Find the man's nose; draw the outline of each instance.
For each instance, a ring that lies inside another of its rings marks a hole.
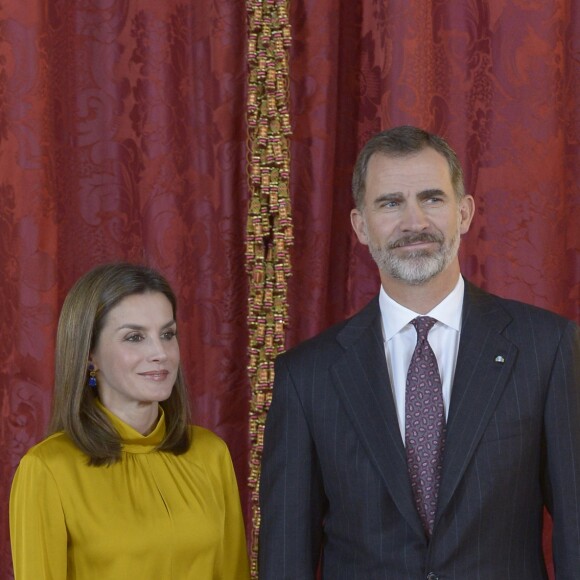
[[[416,202],[406,203],[403,213],[401,223],[401,229],[404,231],[412,231],[416,232],[425,230],[429,226],[429,222],[423,208]]]

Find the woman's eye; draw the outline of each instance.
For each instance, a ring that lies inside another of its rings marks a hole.
[[[132,335],[128,335],[125,340],[131,342],[141,342],[144,338],[142,335],[138,334],[130,334]]]
[[[168,331],[162,334],[162,338],[165,340],[170,340],[176,337],[177,333],[176,331],[172,330],[170,331]]]

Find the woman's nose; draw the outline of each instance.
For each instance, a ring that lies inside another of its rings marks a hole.
[[[162,361],[167,359],[166,345],[164,345],[162,340],[157,339],[152,341],[151,347],[151,351],[149,354],[149,359],[153,361]]]

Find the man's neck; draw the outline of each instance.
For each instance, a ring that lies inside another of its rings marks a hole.
[[[450,294],[456,285],[460,274],[459,263],[451,265],[443,272],[423,284],[417,285],[412,285],[406,282],[388,277],[381,273],[381,282],[384,289],[388,296],[403,306],[419,314],[425,314],[429,312]]]

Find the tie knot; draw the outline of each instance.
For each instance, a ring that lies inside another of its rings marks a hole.
[[[411,323],[416,329],[419,340],[425,340],[430,330],[437,321],[433,318],[428,316],[419,316],[412,320]]]

